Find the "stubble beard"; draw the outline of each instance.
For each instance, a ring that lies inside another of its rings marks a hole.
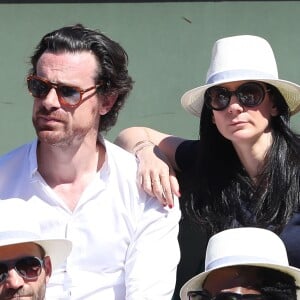
[[[17,290],[13,289],[9,289],[5,291],[6,292],[0,294],[0,300],[18,299],[22,299],[22,297],[26,297],[26,299],[31,300],[44,300],[45,298],[46,287],[42,285],[43,286],[40,286],[36,292],[34,292],[32,287],[28,288],[25,289],[24,287]]]
[[[42,130],[36,129],[36,133],[39,141],[45,144],[61,148],[67,148],[76,145],[80,145],[88,133],[88,130],[80,129],[79,129],[75,131],[69,130],[65,131],[51,130]]]

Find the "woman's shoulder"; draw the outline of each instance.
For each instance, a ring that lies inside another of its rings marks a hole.
[[[180,169],[181,170],[183,171],[191,167],[195,162],[195,160],[199,151],[200,144],[200,140],[184,140],[178,147],[175,154],[175,158],[176,162]]]

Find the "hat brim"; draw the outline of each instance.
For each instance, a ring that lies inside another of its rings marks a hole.
[[[24,243],[31,243],[31,242],[39,245],[45,250],[45,254],[49,256],[50,256],[51,260],[52,268],[55,269],[65,261],[70,253],[72,248],[72,244],[71,241],[63,239],[30,239],[32,240],[24,239],[12,239],[10,240],[6,240],[5,243],[1,241],[0,242],[0,247],[5,246],[12,245],[16,245]]]
[[[187,292],[190,291],[200,290],[201,289],[205,279],[212,271],[220,269],[226,267],[231,267],[243,265],[244,266],[250,266],[263,267],[275,270],[280,271],[291,276],[295,279],[295,283],[297,287],[300,287],[300,270],[297,268],[291,266],[287,266],[279,265],[268,263],[246,263],[240,262],[237,264],[227,264],[221,265],[216,268],[212,268],[212,269],[201,273],[195,276],[188,281],[184,284],[180,291],[180,298],[183,300],[187,300]],[[300,299],[300,293],[298,290],[297,293],[297,299]]]
[[[300,111],[300,86],[292,82],[287,81],[278,79],[251,78],[250,78],[237,78],[239,79],[227,81],[229,80],[220,81],[198,87],[185,92],[181,99],[181,103],[184,109],[195,116],[200,117],[202,110],[204,102],[204,95],[206,90],[210,87],[227,83],[232,82],[249,80],[250,81],[258,81],[262,82],[267,83],[276,87],[280,92],[284,98],[286,102],[289,107],[291,115],[293,115]]]

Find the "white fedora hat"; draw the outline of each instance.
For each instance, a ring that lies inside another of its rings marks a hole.
[[[71,250],[72,246],[71,241],[64,239],[47,239],[42,237],[39,223],[35,220],[38,216],[38,212],[35,212],[34,206],[21,199],[11,198],[12,199],[0,200],[0,247],[10,245],[14,245],[27,242],[33,242],[41,246],[44,250],[46,255],[50,256],[53,268],[54,269],[65,261]]]
[[[239,228],[225,230],[211,237],[207,246],[205,262],[205,271],[197,275],[184,284],[180,292],[181,299],[187,299],[187,291],[200,290],[206,278],[210,272],[225,267],[243,265],[262,267],[273,269],[288,274],[294,278],[297,286],[300,286],[300,269],[290,266],[289,265],[286,249],[280,237],[268,230],[259,228],[245,227]]]
[[[286,101],[290,109],[291,115],[300,111],[300,86],[294,83],[284,80],[278,79],[278,73],[277,66],[273,51],[269,43],[264,39],[260,37],[249,35],[241,35],[223,38],[216,41],[213,47],[210,66],[207,73],[206,84],[188,91],[181,97],[181,103],[185,110],[196,116],[200,116],[204,102],[204,96],[205,92],[209,87],[235,81],[252,80],[268,83],[276,87],[280,92]]]

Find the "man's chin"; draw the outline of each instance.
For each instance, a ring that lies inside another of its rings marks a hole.
[[[62,143],[62,139],[59,135],[54,133],[55,132],[47,131],[39,131],[38,133],[37,131],[38,140],[43,143],[51,145],[60,145],[58,144]]]

